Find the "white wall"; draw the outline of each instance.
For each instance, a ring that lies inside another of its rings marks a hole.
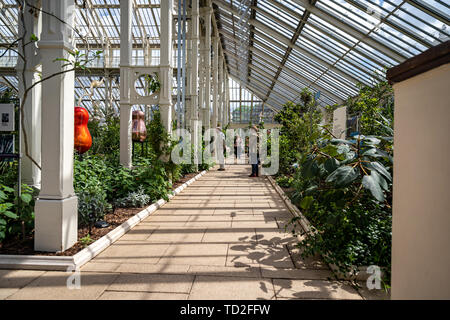
[[[395,95],[395,137],[393,207],[392,288],[392,299],[450,299],[450,124],[450,65],[447,64],[394,85]]]

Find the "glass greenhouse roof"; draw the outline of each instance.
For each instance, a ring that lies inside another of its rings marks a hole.
[[[287,100],[298,101],[301,89],[308,86],[323,105],[341,103],[347,98],[357,93],[356,83],[370,84],[384,77],[386,69],[396,65],[436,45],[448,40],[450,36],[450,0],[244,0],[212,0],[214,13],[229,74],[272,109],[279,109]],[[76,0],[75,25],[83,39],[77,36],[76,41],[78,48],[102,49],[107,43],[114,51],[113,64],[118,65],[120,42],[120,9],[119,0]],[[160,29],[160,0],[133,0],[133,15],[132,32],[135,64],[141,64],[143,47],[154,47],[156,57],[153,63],[158,64]],[[16,2],[12,0],[0,0],[0,42],[6,44],[15,41],[18,31]],[[14,66],[14,56],[5,56],[0,59],[0,91],[7,85],[17,85],[17,80],[5,70]],[[76,81],[76,100],[89,86],[90,81],[100,77],[101,73],[93,75],[79,74]],[[118,109],[119,90],[117,81],[111,81],[112,95],[109,99]],[[96,89],[93,99],[103,102],[105,98],[105,85]],[[89,106],[90,101],[83,101],[83,106]]]
[[[290,1],[272,0],[213,0],[217,19],[230,74],[242,81],[264,101],[279,109],[287,99],[297,100],[300,90],[304,87],[309,87],[323,104],[339,103],[357,93],[355,83],[370,84],[380,78],[384,78],[386,69],[396,65],[432,47],[449,39],[450,1],[392,0],[372,0],[368,1],[352,0],[294,0]],[[240,55],[239,48],[244,44],[249,56]]]

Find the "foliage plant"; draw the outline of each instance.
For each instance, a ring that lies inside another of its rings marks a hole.
[[[131,192],[124,198],[119,199],[115,202],[116,207],[134,207],[138,208],[142,207],[146,205],[150,202],[151,199],[149,195],[145,194],[145,191],[141,184],[138,189],[139,190]]]
[[[382,81],[373,84],[372,86],[360,84],[357,85],[360,93],[356,96],[348,99],[346,103],[349,114],[354,114],[359,116],[360,130],[364,135],[391,135],[391,127],[385,125],[388,123],[392,123],[394,115],[394,99],[392,86],[390,86],[386,81]]]
[[[298,105],[291,102],[287,102],[279,113],[275,116],[275,120],[282,125],[279,143],[279,153],[280,173],[289,175],[294,172],[292,164],[297,163],[301,157],[303,153],[307,152],[309,149],[322,134],[318,125],[322,119],[322,115],[317,106],[316,102],[313,97],[311,92],[303,89],[301,97],[302,101]]]
[[[167,200],[172,186],[171,181],[177,180],[184,174],[195,172],[195,166],[188,164],[175,164],[170,159],[170,153],[174,145],[161,122],[160,114],[156,109],[153,119],[147,126],[147,140],[151,151],[145,156],[135,157],[132,169],[126,168],[120,165],[118,155],[120,136],[118,119],[111,117],[102,125],[94,120],[90,122],[94,143],[93,148],[82,158],[75,156],[74,165],[74,186],[79,202],[79,220],[81,225],[91,225],[96,221],[102,219],[105,214],[111,211],[112,207],[141,207],[149,203],[163,198]]]
[[[24,239],[31,233],[34,227],[34,212],[35,194],[34,189],[25,184],[22,183],[20,201],[15,189],[1,183],[0,184],[0,242],[7,238],[14,238],[21,234],[22,239]],[[19,208],[19,216],[17,213]]]
[[[91,119],[88,123],[88,128],[91,134],[93,142],[91,149],[88,152],[88,154],[93,155],[103,155],[107,157],[112,157],[119,158],[120,134],[120,121],[119,117],[115,116],[107,116],[104,122],[96,119]]]
[[[91,238],[90,234],[87,234],[86,236],[79,239],[79,240],[83,247],[87,247],[88,246],[93,242],[95,241]]]
[[[78,203],[79,225],[90,226],[97,221],[103,218],[106,213],[112,209],[111,205],[107,202],[107,191],[104,186],[105,179],[107,176],[107,168],[104,161],[102,159],[93,157],[87,157],[81,161],[75,158],[74,165],[74,189],[78,199]]]
[[[148,93],[151,94],[156,93],[160,91],[161,85],[159,79],[158,74],[154,74],[156,75],[145,75],[145,78],[144,78],[148,88]]]
[[[349,101],[350,110],[359,112],[361,123],[360,134],[350,139],[335,139],[327,126],[320,125],[319,117],[309,123],[307,118],[300,121],[296,119],[297,114],[304,118],[310,110],[300,109],[307,107],[309,99],[307,93],[302,94],[303,106],[287,104],[283,110],[287,114],[278,116],[280,122],[283,126],[280,150],[289,156],[289,161],[284,164],[284,171],[277,178],[278,183],[285,188],[289,188],[291,200],[299,207],[312,226],[312,231],[298,243],[304,257],[320,254],[326,262],[337,267],[337,274],[355,273],[357,266],[376,265],[384,269],[385,285],[389,285],[391,250],[393,139],[392,119],[393,115],[392,92],[384,83],[373,87],[360,86],[361,94]],[[294,235],[304,235],[304,231],[298,229],[297,218],[291,220]],[[300,145],[296,147],[295,155],[291,152],[294,141],[298,141]],[[330,106],[327,110],[332,110],[336,107]]]

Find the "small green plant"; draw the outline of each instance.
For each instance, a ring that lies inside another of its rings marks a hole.
[[[79,241],[82,245],[83,247],[87,247],[88,246],[93,242],[95,241],[91,238],[90,234],[89,234],[84,237],[80,238]]]
[[[0,184],[0,241],[6,238],[7,232],[9,228],[8,226],[9,224],[8,222],[16,220],[19,218],[16,213],[13,212],[14,208],[14,203],[10,202],[7,202],[9,195],[13,193],[14,189]]]
[[[93,158],[87,157],[81,161],[75,158],[74,165],[74,186],[75,192],[78,198],[78,207],[79,221],[80,225],[90,226],[97,221],[103,218],[104,215],[112,209],[112,207],[107,200],[107,191],[104,184],[107,173],[107,167],[104,161],[98,158],[92,157]]]
[[[146,205],[151,201],[151,197],[145,193],[143,186],[141,185],[138,189],[137,191],[131,192],[124,198],[119,199],[115,202],[116,207],[134,207],[138,208],[142,207]]]
[[[156,93],[160,91],[160,83],[159,79],[158,74],[154,74],[156,75],[145,75],[145,82],[147,83],[148,89],[148,93],[151,94]]]
[[[20,202],[16,190],[6,185],[0,184],[0,243],[6,238],[22,235],[22,239],[25,239],[27,235],[31,232],[34,227],[34,207],[35,191],[29,186],[22,183],[21,190]],[[17,213],[19,208],[19,216]]]
[[[276,178],[276,180],[277,184],[284,188],[290,188],[294,180],[294,178],[290,176],[280,176]]]

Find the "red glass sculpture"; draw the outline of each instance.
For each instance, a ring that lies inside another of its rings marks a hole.
[[[141,111],[133,111],[132,114],[132,140],[136,142],[144,142],[146,138],[147,134],[146,126],[145,123],[144,118],[145,120],[145,114]]]
[[[92,144],[92,138],[89,131],[87,126],[89,117],[88,111],[82,107],[75,107],[75,115],[74,138],[74,146],[75,150],[77,150],[79,154],[83,154],[91,148]]]

